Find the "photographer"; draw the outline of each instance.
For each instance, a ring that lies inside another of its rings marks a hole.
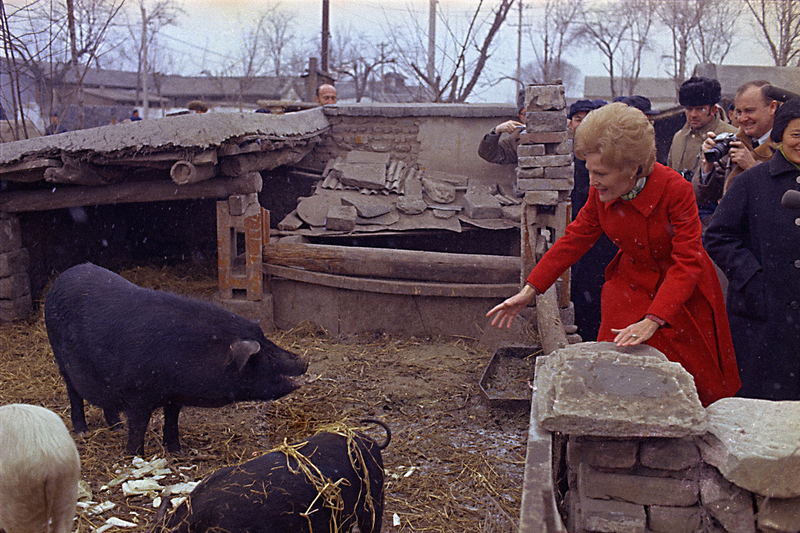
[[[679,102],[685,109],[686,123],[673,137],[666,164],[677,171],[690,180],[700,166],[702,145],[706,138],[706,133],[711,132],[718,134],[726,132],[735,133],[737,128],[720,119],[720,111],[717,106],[721,96],[721,85],[716,79],[701,77],[692,77],[681,84],[679,91]],[[704,215],[701,204],[701,217]]]
[[[517,120],[509,120],[497,125],[482,138],[478,150],[478,155],[487,162],[497,164],[517,164],[517,147],[520,143],[520,136],[523,130],[526,118],[525,99],[525,89],[518,91],[517,100]],[[507,134],[504,138],[500,138],[502,134]]]
[[[770,160],[777,146],[770,138],[775,112],[779,103],[765,94],[764,87],[770,85],[765,81],[754,81],[742,85],[736,92],[734,99],[734,113],[738,120],[740,127],[735,140],[727,140],[718,146],[715,140],[716,134],[709,132],[702,146],[703,154],[701,172],[695,172],[692,180],[698,205],[716,204],[722,196],[735,176],[759,163]],[[720,157],[716,162],[709,161],[706,155],[709,151]],[[703,218],[703,228],[707,227],[710,220],[710,213]]]

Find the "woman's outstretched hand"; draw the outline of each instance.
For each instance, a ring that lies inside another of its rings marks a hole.
[[[614,341],[618,347],[633,346],[646,342],[656,331],[661,326],[656,322],[650,318],[646,318],[641,321],[630,325],[623,329],[611,329],[611,332],[617,334]]]
[[[519,293],[505,300],[505,301],[491,309],[486,315],[487,318],[495,315],[490,325],[500,328],[504,327],[510,328],[513,320],[530,302],[535,297],[537,290],[531,286],[526,284]]]

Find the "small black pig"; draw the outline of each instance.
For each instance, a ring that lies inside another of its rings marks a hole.
[[[125,412],[128,424],[127,453],[143,455],[145,434],[152,412],[160,406],[164,409],[163,443],[170,452],[180,452],[178,420],[181,406],[218,407],[238,401],[277,399],[297,389],[301,385],[289,377],[304,374],[308,364],[303,358],[282,349],[266,339],[258,324],[210,303],[136,286],[113,272],[89,263],[69,268],[56,279],[45,300],[45,322],[49,339],[70,399],[73,429],[79,434],[87,431],[83,401],[101,407],[108,425],[113,426],[120,422],[119,412]]]
[[[388,446],[391,436],[388,426],[377,420],[362,420],[382,426],[387,433],[386,441],[380,445],[364,434],[350,430],[318,433],[304,441],[290,446],[284,445],[283,450],[291,448],[307,459],[298,464],[295,452],[287,453],[278,449],[237,466],[219,469],[203,480],[163,523],[153,528],[154,533],[209,533],[223,531],[229,533],[310,533],[349,532],[355,523],[362,533],[380,533],[384,503],[384,474],[381,450]],[[336,484],[340,492],[340,498],[331,497],[330,487],[319,489],[325,482]],[[161,515],[166,509],[162,503]],[[320,483],[319,474],[325,477]]]

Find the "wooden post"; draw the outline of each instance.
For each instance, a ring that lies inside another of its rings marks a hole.
[[[218,268],[221,297],[231,299],[242,293],[248,301],[257,301],[263,299],[262,260],[263,234],[262,219],[263,213],[256,194],[231,196],[227,201],[217,201],[217,212]]]

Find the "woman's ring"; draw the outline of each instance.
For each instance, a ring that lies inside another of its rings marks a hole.
[[[635,338],[639,338],[640,337],[636,334],[631,334],[631,337],[637,339]]]

